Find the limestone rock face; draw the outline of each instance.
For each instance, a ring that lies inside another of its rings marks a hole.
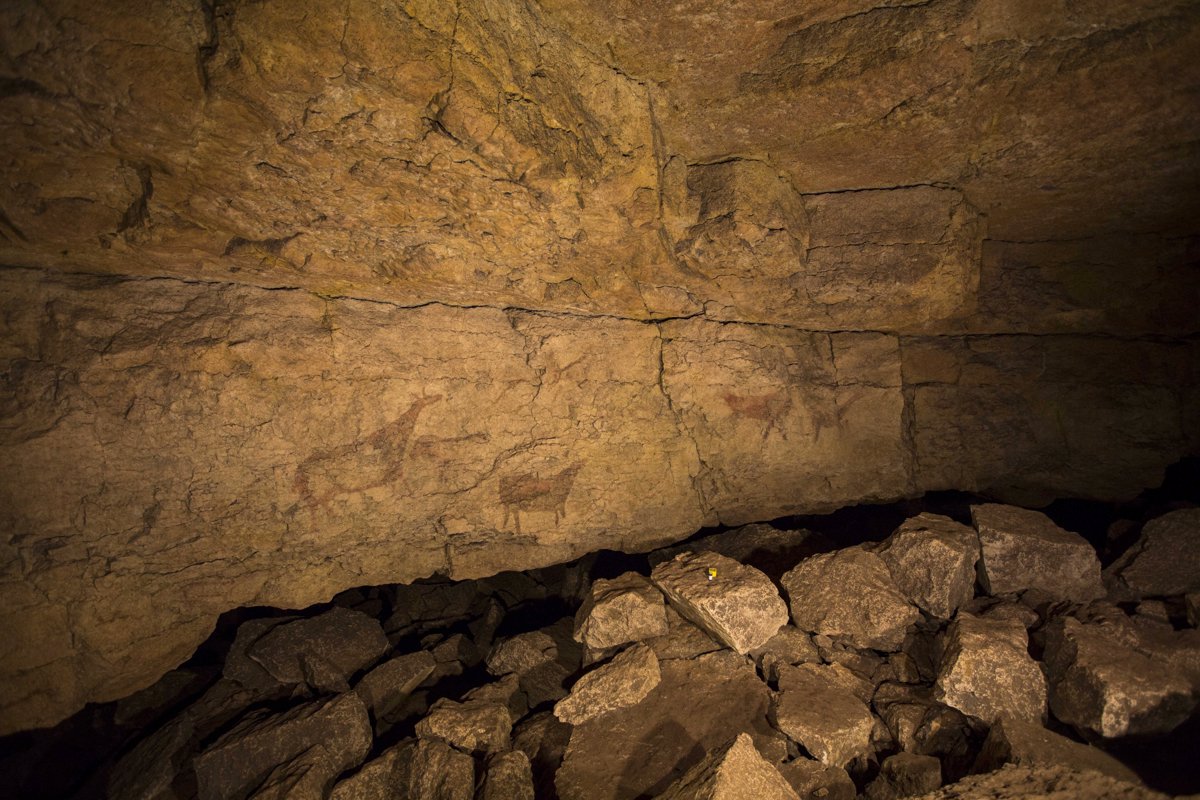
[[[716,639],[739,653],[744,654],[766,643],[788,621],[787,607],[774,585],[762,572],[712,552],[693,553],[683,553],[653,569],[651,579],[680,614],[705,630]]]
[[[1200,509],[1181,509],[1147,522],[1135,544],[1105,571],[1106,578],[1113,579],[1126,591],[1137,597],[1179,595],[1200,591]]]
[[[979,534],[980,548],[980,580],[988,594],[998,595],[1035,589],[1057,599],[1084,602],[1101,597],[1105,594],[1100,579],[1100,564],[1094,548],[1081,536],[1063,530],[1041,513],[1013,506],[986,504],[972,507],[972,517]]]
[[[493,755],[488,759],[484,779],[477,796],[481,800],[535,800],[534,787],[529,758],[519,749]]]
[[[1028,654],[1028,635],[1023,625],[1013,620],[979,618],[960,613],[948,631],[935,689],[935,697],[948,705],[989,724],[1003,716],[1040,724],[1045,717],[1047,698],[1046,680],[1037,664]]]
[[[788,595],[792,618],[801,630],[846,640],[856,647],[892,651],[898,650],[904,639],[907,627],[919,618],[919,612],[899,590],[886,563],[877,555],[860,547],[851,547],[832,553],[814,556],[804,560],[782,578],[782,584]]]
[[[574,725],[639,702],[657,686],[661,678],[658,658],[650,647],[638,644],[620,653],[609,662],[586,674],[572,688],[570,695],[556,704],[554,714],[562,721]]]
[[[416,730],[419,737],[445,742],[462,751],[471,752],[493,753],[509,749],[512,720],[507,706],[501,703],[478,700],[459,702],[443,699],[434,704],[427,716],[417,723]]]
[[[668,626],[663,596],[648,580],[636,573],[628,573],[612,580],[599,579],[593,583],[590,594],[576,614],[574,638],[591,648],[602,649],[667,634]]]
[[[752,739],[747,733],[741,733],[726,747],[713,751],[658,796],[658,800],[735,800],[747,797],[763,798],[767,800],[801,800],[796,793],[775,767],[768,763],[756,749]]]
[[[475,766],[472,757],[456,750],[443,742],[421,739],[414,748],[407,784],[407,793],[400,794],[416,800],[473,800],[475,792]]]
[[[1018,14],[1001,2],[866,4],[853,0],[724,4],[564,0],[320,4],[311,2],[91,3],[49,0],[0,7],[0,348],[0,625],[13,645],[0,654],[0,734],[52,724],[88,703],[123,698],[187,659],[223,612],[242,606],[309,607],[349,588],[445,575],[460,579],[561,562],[600,548],[650,551],[698,531],[953,488],[1033,504],[1062,496],[1128,499],[1200,443],[1196,246],[1199,10],[1187,3],[1034,4]]]
[[[329,796],[329,800],[390,800],[406,788],[413,748],[413,743],[409,741],[391,747],[364,765],[353,775],[335,784]]]
[[[975,531],[948,518],[926,513],[907,520],[886,540],[877,552],[887,565],[898,588],[909,600],[928,613],[942,619],[951,619],[958,607],[972,599],[976,577],[975,564],[979,557],[979,540]]]
[[[776,724],[788,737],[804,747],[822,763],[828,766],[844,767],[855,758],[869,753],[875,719],[864,702],[826,674],[797,668],[785,668],[780,671],[779,691],[774,710]]]

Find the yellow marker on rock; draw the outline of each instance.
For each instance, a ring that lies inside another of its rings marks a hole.
[[[713,567],[709,567],[706,571],[708,580],[710,581],[714,580],[717,575],[717,569]]]

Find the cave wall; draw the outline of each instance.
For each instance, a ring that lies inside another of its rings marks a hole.
[[[0,136],[6,155],[0,193],[0,625],[12,643],[0,656],[0,733],[54,723],[86,702],[124,697],[188,656],[224,610],[243,605],[307,606],[350,586],[409,580],[439,572],[462,578],[562,561],[597,548],[647,549],[716,523],[734,524],[946,489],[972,490],[1031,505],[1064,495],[1119,500],[1159,481],[1164,467],[1200,446],[1197,249],[1200,12],[1193,3],[861,2],[648,3],[494,0],[392,3],[255,2],[79,3],[60,1],[0,8]]]

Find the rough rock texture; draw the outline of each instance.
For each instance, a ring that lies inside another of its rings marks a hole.
[[[775,586],[763,573],[719,554],[710,552],[694,553],[686,552],[654,567],[650,578],[679,613],[737,652],[744,654],[765,644],[788,620],[787,607]]]
[[[766,761],[757,750],[751,737],[741,732],[732,743],[722,748],[709,752],[705,758],[690,769],[665,791],[657,796],[657,800],[734,800],[751,797],[767,800],[801,800],[776,768]]]
[[[978,618],[960,613],[948,631],[935,688],[936,699],[988,724],[1004,716],[1040,724],[1046,716],[1047,691],[1046,680],[1038,664],[1028,654],[1028,634],[1022,624],[1012,620]]]
[[[782,585],[788,596],[792,619],[801,630],[845,640],[856,647],[892,651],[898,650],[904,639],[907,627],[919,618],[919,612],[899,590],[886,563],[876,554],[859,546],[807,558],[782,577]]]
[[[1109,738],[1133,734],[1169,732],[1187,719],[1195,705],[1191,683],[1181,671],[1136,649],[1114,627],[1100,624],[1083,624],[1071,617],[1052,622],[1047,634],[1045,662],[1048,668],[1050,708],[1056,717],[1078,729]]]
[[[941,765],[937,758],[909,753],[899,753],[888,757],[882,762],[878,775],[867,788],[865,794],[866,800],[893,800],[927,794],[938,789],[942,783]]]
[[[969,777],[935,792],[920,796],[919,800],[1027,800],[1032,797],[1041,800],[1169,800],[1166,795],[1095,772],[1082,772],[1059,766],[1034,768],[1009,765],[1000,770],[984,775]]]
[[[1200,591],[1200,509],[1181,509],[1147,522],[1135,544],[1104,571],[1106,579],[1115,582],[1121,589],[1135,597],[1180,595]]]
[[[407,787],[407,778],[410,771],[413,751],[413,742],[407,741],[389,748],[375,758],[363,765],[355,774],[336,783],[329,796],[329,800],[391,800]]]
[[[561,721],[574,725],[638,703],[657,686],[661,679],[659,660],[653,650],[645,645],[638,644],[616,655],[613,659],[581,677],[571,689],[571,694],[554,706],[554,713]]]
[[[779,766],[779,771],[802,800],[853,800],[857,795],[855,784],[843,768],[824,765],[818,761],[805,758],[798,758]]]
[[[417,723],[416,730],[418,737],[443,741],[465,752],[495,753],[509,748],[512,725],[512,719],[507,706],[501,703],[478,700],[459,703],[451,700],[443,699],[434,704],[424,719]]]
[[[360,763],[369,751],[372,739],[370,724],[365,707],[357,696],[351,693],[299,706],[279,714],[263,711],[253,712],[204,750],[194,761],[199,798],[206,800],[244,796],[264,783],[278,769],[283,769],[295,759],[310,760],[304,766],[305,771],[312,771],[322,787],[328,787],[341,772]]]
[[[612,580],[599,579],[593,583],[590,593],[577,613],[575,619],[574,638],[591,648],[603,649],[666,634],[668,630],[666,610],[662,594],[644,577],[635,573],[627,573]]]
[[[1042,767],[1061,766],[1077,771],[1095,771],[1132,784],[1139,784],[1140,780],[1130,768],[1098,748],[1088,746],[1034,724],[1011,718],[998,720],[992,725],[975,764],[975,772],[991,772],[1006,764],[1028,767]]]
[[[1058,496],[1130,497],[1200,442],[1195,256],[1200,10],[1185,2],[1006,5],[1002,2],[673,4],[570,0],[318,4],[313,2],[79,3],[51,0],[0,8],[0,265],[0,610],[13,645],[0,656],[0,733],[53,723],[87,703],[124,697],[186,659],[224,611],[243,605],[308,606],[352,586],[411,580],[439,572],[463,578],[562,561],[598,548],[654,549],[711,524],[731,525],[944,489],[977,490],[1013,502]]]
[[[391,659],[374,668],[360,679],[354,688],[375,719],[387,718],[422,682],[432,674],[436,666],[435,658],[425,650]]]
[[[875,719],[863,701],[826,674],[797,668],[785,668],[780,671],[779,690],[774,707],[775,725],[791,739],[801,745],[824,765],[844,767],[858,756],[869,754]]]
[[[946,517],[925,513],[905,521],[883,544],[876,552],[887,565],[898,588],[909,600],[928,613],[942,619],[951,619],[960,605],[972,600],[976,576],[975,564],[979,557],[979,539],[975,531]]]
[[[553,638],[546,631],[538,630],[516,635],[504,640],[493,647],[486,660],[488,672],[494,675],[503,675],[513,673],[520,675],[527,673],[541,665],[555,660],[558,655],[558,647]]]
[[[457,751],[445,743],[429,740],[420,740],[414,748],[406,790],[399,795],[416,800],[473,800],[475,792],[475,765],[471,756]]]
[[[378,621],[362,613],[339,607],[312,618],[292,622],[273,628],[250,646],[246,654],[281,684],[307,684],[320,691],[346,691],[349,687],[348,680],[353,674],[374,662],[388,650],[390,645]]]
[[[771,693],[744,658],[726,650],[689,659],[674,659],[662,662],[660,684],[636,706],[621,709],[574,727],[555,785],[562,800],[625,800],[659,793],[702,758],[706,751],[726,744],[738,732],[748,732],[762,752],[779,736],[767,720]]]
[[[487,761],[485,775],[476,800],[534,800],[534,786],[529,757],[518,749],[492,755]]]
[[[821,661],[819,651],[809,635],[792,625],[785,625],[777,634],[751,653],[763,677],[770,681],[777,681],[780,666],[790,666],[803,663],[817,663]]]
[[[1043,514],[1032,510],[996,504],[972,505],[972,518],[978,532],[981,551],[979,565],[980,582],[987,594],[1000,595],[1035,589],[1056,599],[1084,602],[1105,596],[1101,582],[1099,560],[1093,547],[1080,535],[1062,530]]]

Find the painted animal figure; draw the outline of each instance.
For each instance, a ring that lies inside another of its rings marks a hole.
[[[499,499],[504,508],[504,519],[501,527],[507,527],[511,515],[515,523],[516,533],[521,533],[520,512],[553,512],[555,516],[555,526],[566,513],[565,504],[572,488],[575,477],[582,465],[575,462],[550,477],[542,478],[536,473],[527,473],[499,477]]]
[[[312,511],[324,506],[334,497],[366,491],[392,483],[400,477],[407,448],[418,418],[425,407],[442,398],[436,395],[415,400],[406,412],[368,435],[343,445],[314,452],[298,465],[293,484],[295,491]]]
[[[791,396],[782,390],[770,393],[758,395],[740,395],[729,393],[723,394],[723,399],[732,412],[739,416],[765,422],[762,437],[765,441],[773,428],[776,430],[784,440],[788,439],[779,419],[785,416],[791,406]]]

